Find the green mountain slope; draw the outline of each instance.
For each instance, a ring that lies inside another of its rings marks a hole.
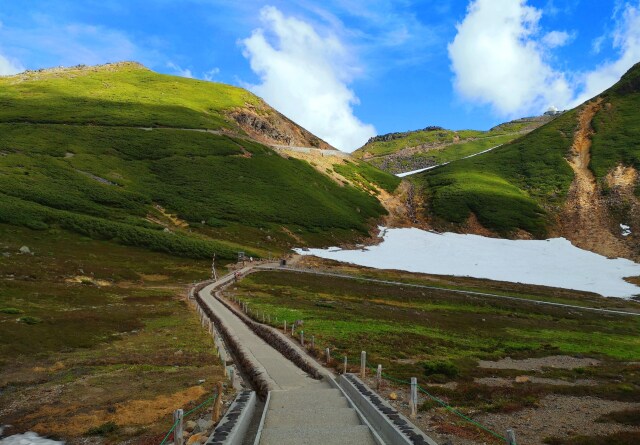
[[[428,127],[422,130],[388,134],[371,138],[365,145],[354,152],[355,157],[362,159],[379,168],[395,174],[427,167],[459,159],[514,140],[553,119],[550,115],[538,117],[525,118],[501,124],[487,131],[467,130],[456,131],[444,129],[440,127]]]
[[[365,236],[374,220],[386,212],[371,191],[339,183],[314,169],[308,162],[282,156],[247,135],[262,127],[268,132],[264,138],[279,143],[279,135],[319,146],[327,145],[287,120],[247,91],[230,86],[157,74],[136,64],[128,63],[97,67],[39,71],[0,79],[0,221],[42,230],[57,226],[89,236],[191,257],[208,257],[213,253],[232,259],[240,249],[254,254],[282,251],[294,243],[332,244]],[[258,126],[254,118],[245,132],[246,116],[262,116]]]
[[[636,65],[613,87],[594,100],[562,115],[551,122],[512,142],[484,155],[454,162],[446,166],[415,176],[412,180],[422,191],[426,199],[425,213],[437,227],[466,231],[473,230],[468,218],[475,215],[482,226],[502,236],[518,236],[523,230],[537,237],[552,235],[567,236],[578,244],[608,254],[636,257],[638,250],[634,235],[623,237],[618,224],[630,225],[632,234],[638,229],[638,181],[637,170],[640,166],[640,65]],[[594,193],[584,193],[577,183],[578,179],[568,161],[575,160],[581,143],[586,149],[588,162],[582,175],[584,181],[593,183]],[[605,232],[612,237],[612,244],[625,244],[625,248],[607,249],[596,244],[603,243],[601,236]],[[570,218],[577,209],[586,209],[584,218]],[[591,121],[587,112],[595,112]]]

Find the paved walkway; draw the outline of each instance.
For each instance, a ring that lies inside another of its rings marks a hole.
[[[232,273],[205,287],[199,293],[201,298],[221,320],[255,366],[262,371],[270,387],[270,399],[260,440],[260,445],[287,445],[291,444],[324,445],[352,444],[375,445],[374,440],[368,427],[362,424],[354,409],[349,406],[347,400],[339,390],[333,388],[324,380],[316,380],[312,378],[255,334],[246,324],[212,295],[227,284],[231,284],[234,278]],[[253,270],[255,266],[249,266],[239,271],[243,276]]]

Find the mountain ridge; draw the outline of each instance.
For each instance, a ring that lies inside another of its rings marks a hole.
[[[640,256],[639,226],[640,212],[638,173],[640,166],[640,128],[638,116],[640,103],[640,64],[636,64],[613,86],[596,97],[525,135],[481,156],[458,161],[429,172],[417,175],[411,179],[424,201],[421,212],[426,224],[437,229],[514,238],[544,238],[550,236],[564,236],[578,246],[611,257],[621,256],[637,260]],[[572,161],[578,159],[581,167],[572,168]],[[588,186],[577,185],[580,180]]]

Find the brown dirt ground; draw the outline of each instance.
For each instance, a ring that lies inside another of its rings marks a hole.
[[[43,434],[51,434],[69,436],[83,435],[89,428],[101,425],[107,422],[113,422],[119,425],[146,425],[154,423],[171,413],[176,407],[185,406],[191,401],[199,399],[206,392],[202,386],[194,386],[167,396],[159,396],[150,400],[133,400],[116,404],[111,411],[104,409],[91,411],[87,413],[77,413],[79,406],[56,407],[55,404],[45,405],[28,417],[39,418],[43,417],[49,420],[36,423],[33,427],[33,431]],[[61,418],[66,420],[60,423]]]
[[[579,358],[560,355],[537,358],[531,358],[519,360],[515,360],[508,357],[497,361],[488,361],[480,360],[478,366],[482,368],[495,369],[509,369],[527,371],[539,371],[545,368],[568,369],[573,369],[581,367],[597,366],[600,362],[598,360],[590,358]]]
[[[586,104],[580,112],[578,126],[568,162],[575,174],[574,180],[570,188],[564,210],[560,219],[561,233],[579,247],[610,257],[630,257],[631,251],[620,238],[611,231],[612,223],[595,177],[589,166],[591,158],[590,152],[591,144],[591,138],[594,132],[591,123],[594,115],[601,109],[603,99],[599,98]]]

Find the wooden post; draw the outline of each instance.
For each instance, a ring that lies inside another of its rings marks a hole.
[[[363,380],[365,378],[366,368],[366,351],[361,351],[361,365],[360,376]]]
[[[212,420],[214,424],[218,422],[221,416],[222,398],[223,389],[222,382],[218,381],[216,386],[217,392],[217,396],[215,400],[212,415]]]
[[[313,334],[311,337],[311,346],[312,350],[315,349],[315,338]]]
[[[271,324],[271,318],[269,313],[268,316],[268,323]]]
[[[183,421],[184,413],[183,409],[178,409],[174,411],[174,422],[176,425],[174,431],[174,445],[183,445],[184,438],[183,435]]]
[[[409,401],[410,409],[410,417],[415,419],[417,415],[417,378],[413,377],[411,378],[410,393],[410,403]]]
[[[302,347],[304,347],[304,331],[300,331],[300,342]]]
[[[328,348],[325,349],[326,357],[326,364],[329,364],[331,358],[330,355],[330,349]]]
[[[265,314],[266,313],[262,312],[262,323],[265,323]]]
[[[375,389],[379,390],[381,386],[382,378],[382,366],[380,363],[377,368],[376,377],[376,384],[377,388]]]
[[[517,445],[516,443],[515,432],[511,429],[507,429],[506,436],[507,441],[507,445]]]
[[[295,324],[292,324],[291,327],[291,336],[293,337],[295,333]]]
[[[346,374],[347,372],[347,357],[345,354],[344,359],[343,370],[343,374]]]
[[[284,332],[286,335],[287,331],[287,322],[288,321],[284,320]]]

